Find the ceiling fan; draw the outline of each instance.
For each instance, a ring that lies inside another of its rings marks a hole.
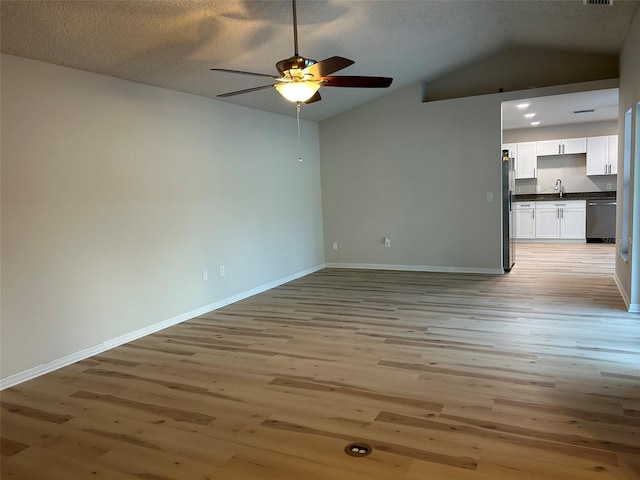
[[[318,89],[323,86],[334,87],[385,88],[391,85],[393,79],[386,77],[358,76],[333,76],[330,75],[355,63],[354,61],[343,57],[334,56],[318,62],[314,60],[300,56],[298,52],[297,17],[296,0],[292,0],[293,16],[294,56],[277,62],[276,67],[281,76],[260,73],[218,68],[214,68],[210,70],[215,71],[271,78],[274,82],[270,84],[217,95],[217,97],[228,97],[261,90],[273,87],[285,98],[300,105],[302,103],[308,104],[322,100]]]

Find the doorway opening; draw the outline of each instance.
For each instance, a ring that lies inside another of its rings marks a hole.
[[[514,160],[515,170],[514,203],[515,243],[565,244],[604,243],[603,249],[613,250],[616,239],[617,177],[618,155],[618,88],[607,89],[550,96],[523,98],[502,102],[502,149],[509,151]]]

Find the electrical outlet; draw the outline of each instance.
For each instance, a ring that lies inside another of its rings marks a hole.
[[[489,202],[493,202],[493,192],[487,192],[486,195],[486,201]]]
[[[226,276],[224,275],[226,274],[224,265],[221,265],[219,268],[221,278],[222,277]]]
[[[332,247],[333,250],[338,250],[338,244],[337,242],[333,242]]]
[[[613,184],[609,183],[607,185],[607,190],[612,190],[612,185]]]
[[[208,281],[209,277],[208,271],[207,269],[203,269],[202,272],[202,280],[204,281]]]

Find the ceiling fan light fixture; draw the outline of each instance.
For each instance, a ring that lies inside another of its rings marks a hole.
[[[291,82],[281,83],[274,86],[280,94],[286,99],[295,103],[302,103],[308,100],[317,92],[320,87],[320,83],[309,81],[295,81]]]

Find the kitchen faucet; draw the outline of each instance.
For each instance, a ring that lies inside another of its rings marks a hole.
[[[559,190],[559,195],[561,199],[563,196],[563,192],[562,181],[560,178],[558,178],[555,185],[554,190]]]

